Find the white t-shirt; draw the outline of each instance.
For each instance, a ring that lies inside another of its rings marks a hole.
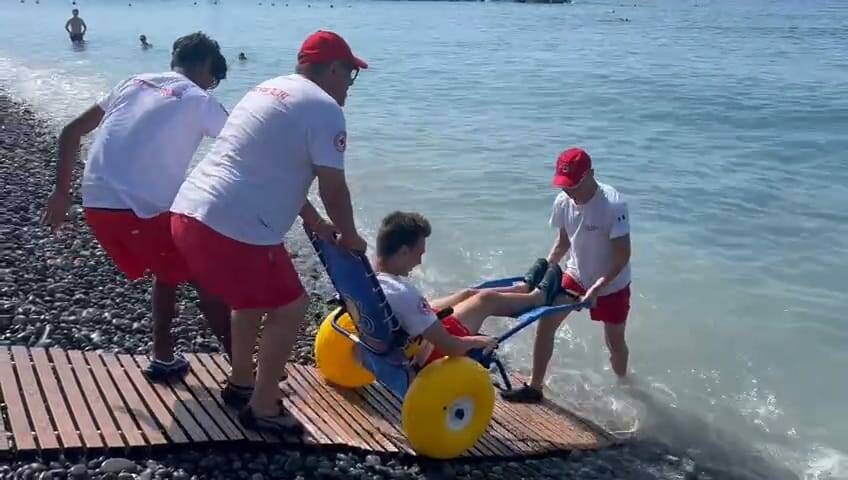
[[[552,227],[565,229],[571,244],[568,254],[566,272],[585,288],[589,288],[611,268],[613,259],[612,254],[612,240],[629,234],[629,216],[626,203],[618,192],[611,186],[599,183],[599,188],[590,201],[582,205],[577,204],[563,192],[556,196],[550,221]],[[599,292],[601,296],[616,292],[627,286],[631,279],[629,262],[615,279]]]
[[[210,94],[177,72],[161,73],[137,75],[121,83],[97,103],[105,113],[92,142],[82,178],[82,194],[84,207],[120,209],[131,209],[138,217],[149,218],[168,210],[186,175],[193,156],[204,136],[216,137],[227,120],[227,111]]]
[[[176,198],[171,210],[197,219],[227,237],[253,245],[279,245],[306,201],[308,190],[316,175],[315,166],[343,169],[346,144],[345,120],[341,108],[335,100],[314,83],[300,75],[289,75],[268,80],[248,92],[234,109],[211,151],[198,164],[185,181]]]
[[[378,271],[377,277],[382,289],[391,308],[401,326],[411,338],[420,336],[425,330],[439,320],[427,301],[413,285],[405,278]]]

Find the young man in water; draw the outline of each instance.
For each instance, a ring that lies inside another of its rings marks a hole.
[[[537,262],[528,273],[523,284],[508,288],[477,290],[464,290],[428,303],[408,278],[411,271],[420,264],[426,249],[426,241],[431,232],[430,223],[418,213],[394,212],[384,218],[378,234],[375,270],[382,289],[401,326],[412,339],[419,338],[425,340],[416,359],[421,367],[443,356],[463,356],[473,349],[490,349],[496,346],[495,339],[477,334],[485,320],[491,316],[510,316],[539,306],[552,305],[561,291],[562,272],[558,266],[548,267]],[[450,308],[453,312],[439,320],[437,313]]]
[[[327,239],[334,239],[334,231],[339,230],[338,244],[349,250],[366,251],[366,242],[357,234],[344,169],[344,153],[348,142],[343,109],[348,91],[359,71],[368,65],[354,55],[346,42],[335,33],[320,30],[307,38],[298,53],[296,74],[272,78],[251,89],[236,105],[212,150],[200,161],[180,189],[171,208],[173,237],[199,284],[232,306],[232,371],[221,397],[227,404],[241,409],[238,419],[247,428],[281,433],[299,431],[300,425],[281,404],[280,381],[306,313],[308,298],[282,240],[299,214],[308,228]],[[322,202],[334,226],[323,220],[306,196],[316,176]],[[256,374],[252,355],[262,327]]]
[[[629,262],[631,253],[629,219],[626,202],[613,187],[596,181],[590,156],[578,147],[563,151],[557,160],[553,186],[562,190],[554,201],[550,224],[558,230],[557,238],[547,258],[547,263],[556,264],[568,253],[566,272],[562,281],[563,290],[593,305],[589,313],[592,319],[603,323],[606,343],[609,350],[612,369],[620,377],[626,376],[629,351],[625,339],[625,327],[630,307],[630,269]],[[541,319],[537,329],[533,355],[533,370],[530,384],[503,394],[504,399],[517,402],[537,402],[542,400],[545,374],[552,354],[555,334],[565,317],[558,315]]]
[[[142,49],[148,49],[152,47],[152,44],[148,43],[146,35],[143,34],[139,36],[139,39]]]
[[[55,230],[64,222],[71,200],[72,173],[82,137],[97,129],[89,150],[82,179],[82,202],[87,222],[100,245],[130,281],[137,280],[149,272],[153,274],[152,299],[153,359],[145,373],[153,380],[182,376],[189,370],[189,362],[181,356],[175,356],[171,327],[172,319],[177,316],[176,291],[178,283],[190,280],[187,268],[174,247],[170,232],[169,208],[184,179],[193,156],[202,138],[217,136],[226,121],[227,112],[209,93],[226,75],[227,67],[217,42],[198,32],[177,39],[173,44],[171,72],[136,75],[121,83],[89,109],[64,127],[59,138],[59,158],[54,190],[48,200],[43,222]],[[229,308],[200,290],[200,309],[225,348],[229,352]]]
[[[83,42],[87,27],[83,19],[79,17],[79,9],[72,9],[72,17],[66,22],[65,29],[73,43],[78,43]]]

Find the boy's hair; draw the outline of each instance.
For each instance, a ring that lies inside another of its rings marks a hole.
[[[410,248],[417,244],[420,239],[429,237],[431,233],[431,225],[420,213],[395,211],[386,216],[383,220],[377,238],[377,255],[384,258],[396,254],[404,245]]]
[[[196,32],[191,34],[180,37],[174,43],[172,49],[172,54],[171,69],[177,66],[189,69],[204,65],[207,61],[211,60],[210,72],[214,78],[220,81],[226,78],[227,70],[226,60],[221,53],[219,45],[217,42],[201,32]]]

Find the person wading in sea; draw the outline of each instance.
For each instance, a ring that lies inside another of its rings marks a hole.
[[[82,179],[82,201],[86,220],[98,242],[121,272],[131,281],[141,278],[148,272],[153,274],[152,296],[153,360],[144,371],[153,380],[178,377],[187,373],[190,365],[186,359],[175,354],[170,322],[177,316],[176,297],[177,284],[190,280],[187,268],[173,245],[170,230],[169,210],[202,137],[216,137],[226,121],[227,113],[209,92],[226,76],[227,67],[217,42],[199,32],[176,39],[173,46],[170,72],[135,75],[122,82],[90,108],[63,128],[59,138],[59,158],[54,190],[49,197],[42,222],[57,230],[64,221],[71,202],[71,185],[73,168],[82,137],[97,129],[89,150]],[[200,309],[225,348],[229,352],[229,308],[200,290]]]
[[[557,264],[568,254],[566,270],[562,282],[562,290],[583,301],[591,301],[590,318],[602,322],[613,371],[620,377],[626,376],[629,352],[625,339],[625,327],[630,307],[630,257],[631,251],[628,207],[623,198],[613,187],[596,181],[590,156],[580,148],[571,148],[561,153],[556,164],[553,186],[562,190],[553,203],[550,225],[558,230],[557,238],[547,258],[539,261],[543,263]],[[555,335],[565,316],[552,315],[539,320],[533,353],[533,370],[530,384],[502,394],[505,400],[517,402],[538,402],[542,400],[545,374],[553,351]]]
[[[84,21],[79,15],[79,9],[73,9],[71,18],[67,20],[65,27],[66,31],[69,35],[71,42],[76,43],[84,42],[84,36],[87,31],[87,26]]]

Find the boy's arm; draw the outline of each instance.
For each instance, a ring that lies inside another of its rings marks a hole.
[[[470,350],[477,348],[487,349],[496,347],[496,339],[483,335],[460,337],[450,334],[444,327],[441,322],[435,322],[422,333],[422,337],[429,342],[436,348],[450,356],[463,356]]]

